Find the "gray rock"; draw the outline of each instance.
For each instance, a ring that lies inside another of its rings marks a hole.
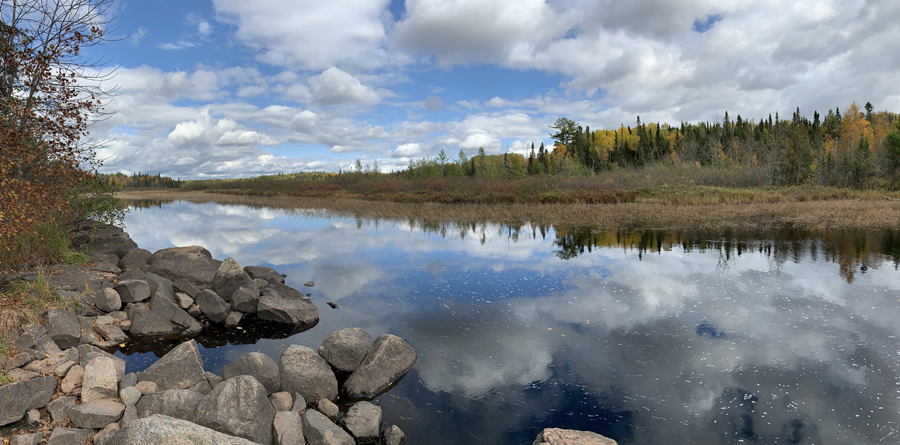
[[[248,266],[243,269],[252,279],[261,279],[266,281],[269,283],[285,284],[285,278],[275,270],[264,266]]]
[[[344,425],[346,428],[355,439],[358,444],[373,444],[378,442],[380,435],[380,430],[382,419],[382,409],[375,405],[365,401],[361,401],[350,407],[344,420]]]
[[[54,371],[54,375],[61,378],[65,377],[68,373],[71,368],[77,364],[73,361],[67,361],[63,363],[58,365],[57,365]]]
[[[211,252],[201,246],[183,246],[181,247],[175,247],[162,249],[154,253],[149,261],[150,264],[154,264],[158,261],[191,254],[198,254],[207,258],[212,258]]]
[[[46,407],[51,416],[52,423],[62,423],[69,419],[68,412],[69,406],[75,406],[76,398],[71,396],[62,396],[48,403]]]
[[[199,318],[202,314],[202,312],[197,304],[193,304],[188,308],[186,309],[187,313],[191,316],[195,318]]]
[[[226,319],[231,310],[231,305],[214,292],[210,290],[203,290],[197,297],[197,302],[201,312],[209,318],[209,320],[219,324]]]
[[[32,434],[25,434],[11,437],[8,445],[39,445],[43,438],[43,433],[34,433]]]
[[[8,371],[7,376],[11,381],[25,381],[40,376],[40,373],[18,368]]]
[[[158,386],[155,382],[149,381],[138,382],[138,383],[134,385],[136,389],[138,389],[143,395],[147,395],[157,393],[159,390]]]
[[[54,429],[47,445],[83,445],[91,435],[95,434],[96,430],[91,429],[67,428],[59,427]]]
[[[224,380],[223,378],[213,373],[209,372],[205,372],[204,375],[206,379],[209,383],[211,387],[213,389],[220,383]]]
[[[122,343],[126,341],[127,337],[121,329],[121,328],[115,325],[95,325],[94,330],[103,336],[103,338],[109,341],[116,343]]]
[[[40,419],[41,417],[40,412],[36,409],[31,409],[26,412],[25,418],[27,423],[32,426],[35,426],[40,423]]]
[[[126,271],[119,275],[118,281],[133,280],[141,280],[146,281],[147,276],[146,272],[140,269],[131,269]]]
[[[97,325],[110,325],[114,323],[115,319],[112,317],[108,315],[101,315],[103,316],[99,316],[94,319],[94,324]]]
[[[102,356],[106,353],[104,351],[94,346],[90,345],[79,345],[76,349],[79,355],[79,364],[83,366],[93,358],[98,356]]]
[[[40,349],[43,354],[43,348],[38,346],[50,338],[48,337],[46,328],[42,325],[30,324],[26,324],[22,329],[14,344],[17,350],[22,351],[33,349]]]
[[[26,352],[20,352],[11,358],[7,359],[3,364],[3,369],[9,370],[21,367],[33,360],[30,354]]]
[[[96,275],[89,273],[85,267],[74,265],[66,265],[60,268],[54,268],[53,272],[48,281],[51,286],[60,290],[80,292],[79,293],[110,286],[109,281]]]
[[[164,291],[158,291],[151,297],[150,304],[150,308],[164,317],[172,321],[176,311],[180,309],[174,300],[174,292],[171,298],[166,295]]]
[[[181,292],[193,299],[199,294],[200,290],[192,283],[183,278],[181,279],[177,279],[173,281],[173,286],[177,292]]]
[[[308,298],[304,296],[296,297],[297,296],[289,297],[283,295],[280,290],[274,288],[277,286],[288,288],[285,285],[273,285],[263,291],[257,306],[257,317],[262,320],[266,320],[295,325],[300,325],[313,324],[318,320],[319,314],[318,310],[314,303]]]
[[[417,357],[413,348],[402,339],[393,335],[385,334],[378,337],[373,343],[358,369],[351,374],[344,384],[344,390],[351,400],[370,399],[374,397],[403,377],[417,363]]]
[[[293,411],[300,412],[301,414],[305,411],[307,407],[307,403],[304,397],[300,394],[294,393],[294,400],[293,405],[291,409]]]
[[[128,316],[126,312],[122,311],[113,311],[108,314],[108,316],[112,317],[114,320],[119,321],[127,320]]]
[[[109,260],[104,260],[90,267],[91,271],[95,271],[107,273],[117,275],[123,271],[115,265],[116,264]],[[114,256],[116,259],[116,263],[118,262],[118,258]]]
[[[171,390],[159,392],[151,394],[143,395],[140,400],[135,406],[139,417],[144,417],[155,414],[160,414],[175,418],[191,421],[196,421],[196,414],[199,404],[205,399],[204,395],[197,392],[184,389],[186,390]]]
[[[112,440],[116,433],[120,430],[120,426],[116,423],[113,423],[106,426],[98,433],[93,437],[93,445],[114,445],[114,442]]]
[[[78,346],[81,335],[81,326],[75,313],[65,310],[54,309],[47,312],[46,319],[44,325],[51,339],[62,349],[66,349]]]
[[[114,254],[120,257],[124,257],[129,251],[137,248],[137,244],[132,239],[123,233],[122,236],[116,236],[108,238],[95,239],[86,245],[86,250],[93,251],[103,254]]]
[[[292,407],[293,401],[290,392],[277,392],[270,395],[269,399],[272,404],[273,408],[278,412],[283,411],[290,411]]]
[[[120,294],[112,288],[104,288],[93,291],[91,299],[93,303],[99,310],[107,313],[117,311],[122,307],[122,302]]]
[[[119,422],[120,427],[124,427],[127,424],[138,419],[137,411],[135,405],[129,403],[126,407],[122,417]]]
[[[124,426],[114,437],[116,445],[209,445],[213,444],[220,445],[257,445],[250,441],[227,435],[196,424],[162,415],[154,415],[149,417],[133,421]]]
[[[258,443],[269,444],[272,440],[272,428],[275,411],[268,399],[264,386],[251,376],[240,375],[230,379],[227,379],[217,386],[215,390],[200,403],[197,409],[197,423],[221,432],[254,441]]]
[[[255,285],[251,288],[244,286],[239,287],[231,296],[231,303],[234,310],[240,311],[246,313],[256,313],[260,297],[260,293],[257,287]]]
[[[292,345],[283,351],[279,363],[279,371],[281,379],[280,390],[301,394],[309,402],[313,402],[323,398],[334,401],[338,396],[337,380],[328,363],[312,349],[298,345]]]
[[[76,388],[82,387],[85,369],[81,365],[76,365],[71,368],[63,379],[60,385],[61,391],[65,394],[73,394]]]
[[[148,381],[156,382],[160,390],[181,389],[187,389],[204,379],[204,373],[203,364],[196,341],[191,340],[181,344],[166,354],[155,363],[145,370],[137,374],[139,382]]]
[[[112,400],[101,399],[92,401],[69,407],[69,417],[76,428],[101,428],[111,423],[118,421],[125,409],[125,405]]]
[[[128,251],[121,259],[118,264],[121,269],[126,271],[134,269],[140,269],[142,266],[147,265],[153,254],[147,250],[139,248],[135,248]]]
[[[53,376],[33,378],[27,381],[8,383],[0,388],[0,407],[4,407],[0,412],[0,426],[6,425],[21,420],[28,410],[44,407],[50,400],[57,387],[57,379]]]
[[[232,310],[225,319],[224,324],[226,327],[233,328],[238,326],[242,317],[243,317],[243,313],[238,311]]]
[[[557,428],[547,428],[539,433],[532,445],[566,445],[570,444],[589,445],[616,445],[617,442],[599,434],[591,432],[561,429]]]
[[[159,293],[173,301],[175,292],[172,281],[165,277],[163,277],[153,273],[146,273],[146,279],[151,287],[151,294],[155,295]]]
[[[327,399],[320,399],[318,401],[316,409],[321,413],[327,417],[333,422],[336,422],[340,413],[338,406],[334,404],[334,403]]]
[[[246,273],[234,259],[229,257],[224,260],[220,265],[214,277],[212,284],[212,290],[217,294],[227,301],[229,301],[234,292],[241,287],[245,287],[258,293],[258,290],[253,283],[250,275]]]
[[[82,385],[82,402],[85,403],[101,399],[112,399],[117,397],[118,393],[118,381],[116,368],[114,360],[108,357],[97,357],[89,361],[85,367],[83,384]]]
[[[224,367],[222,371],[222,375],[223,379],[227,380],[239,375],[248,375],[252,376],[266,388],[267,394],[271,394],[279,391],[281,384],[281,379],[278,365],[267,355],[256,352],[250,352],[240,357],[232,363]]]
[[[300,412],[281,411],[276,413],[273,424],[273,434],[276,445],[305,445],[305,440],[303,434],[303,426]]]
[[[190,390],[204,395],[211,393],[212,389],[211,385],[206,380],[202,380],[190,388]]]
[[[142,396],[142,392],[133,386],[128,386],[119,391],[120,399],[124,405],[137,404]]]
[[[172,334],[181,332],[184,329],[174,323],[170,319],[155,311],[143,305],[134,305],[130,307],[131,311],[129,315],[132,321],[129,332],[133,336],[143,336]]]
[[[301,417],[303,428],[303,434],[309,445],[335,444],[348,445],[355,445],[353,438],[345,431],[336,425],[323,414],[313,409],[308,409]]]
[[[182,335],[187,336],[191,336],[196,335],[202,332],[203,327],[197,320],[193,320],[190,324],[182,333]]]
[[[119,294],[121,302],[125,304],[140,302],[150,298],[151,294],[150,284],[146,281],[142,280],[119,280],[114,287],[115,291]]]
[[[392,425],[383,431],[384,445],[405,445],[406,441],[406,437],[404,432],[396,425]]]
[[[315,285],[313,281],[309,281],[305,283],[304,282],[304,286],[309,287],[314,287],[314,285]]]
[[[371,335],[364,330],[359,328],[346,328],[334,332],[328,335],[323,341],[318,350],[319,354],[334,367],[339,370],[347,372],[353,372],[358,368],[369,349],[371,342]]]
[[[269,286],[269,282],[265,280],[257,278],[253,278],[253,282],[261,291]]]
[[[131,331],[130,330],[133,321],[125,319],[127,320],[125,320],[120,322],[119,327],[125,332]]]
[[[210,258],[201,254],[190,253],[154,261],[151,264],[149,272],[165,277],[171,280],[175,280],[182,278],[196,285],[207,285],[211,284],[213,280],[221,262]]]
[[[127,373],[120,379],[119,385],[120,391],[125,388],[135,386],[137,383],[137,377],[135,373]]]
[[[182,292],[176,292],[175,296],[176,302],[180,308],[185,309],[189,307],[194,303],[194,299],[187,294]]]

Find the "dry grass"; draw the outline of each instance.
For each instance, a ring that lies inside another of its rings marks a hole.
[[[60,295],[50,286],[48,277],[41,272],[34,281],[13,281],[0,290],[0,338],[9,338],[18,333],[22,326],[29,323],[39,323],[44,312],[49,309],[60,308],[69,308],[74,304],[74,300]],[[5,348],[0,348],[0,362],[10,351]]]
[[[325,214],[347,217],[414,221],[426,224],[450,222],[461,224],[488,222],[511,224],[562,224],[580,226],[617,228],[718,230],[723,228],[750,229],[793,227],[813,230],[834,229],[867,230],[900,230],[900,202],[878,192],[834,189],[806,195],[801,188],[766,191],[739,189],[725,189],[731,196],[732,203],[721,203],[724,191],[712,188],[690,190],[673,186],[669,191],[661,187],[656,194],[648,192],[641,201],[615,204],[540,204],[530,203],[488,204],[402,203],[348,198],[266,197],[171,191],[129,191],[118,194],[119,198],[143,200],[180,200],[198,203],[210,202],[282,209],[294,213],[313,213],[323,210]]]

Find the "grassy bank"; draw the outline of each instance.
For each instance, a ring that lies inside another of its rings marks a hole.
[[[308,215],[324,214],[347,217],[413,221],[426,224],[451,222],[462,224],[489,222],[512,224],[562,224],[580,226],[622,228],[717,230],[727,228],[743,228],[750,229],[792,227],[812,229],[900,230],[900,202],[882,193],[836,189],[821,190],[815,194],[804,193],[804,189],[745,190],[737,189],[717,190],[703,187],[696,190],[677,188],[646,193],[642,202],[605,203],[501,203],[497,204],[475,203],[396,202],[387,200],[363,199],[342,193],[335,193],[327,197],[256,196],[182,191],[120,192],[119,197],[151,205],[154,200],[181,200],[198,203],[210,202],[282,209],[291,214]]]

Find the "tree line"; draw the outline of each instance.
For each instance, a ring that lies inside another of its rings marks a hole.
[[[186,182],[179,179],[174,179],[160,174],[154,175],[138,172],[129,176],[121,172],[109,175],[104,175],[104,177],[109,183],[118,188],[179,188]]]
[[[855,101],[843,110],[832,109],[824,116],[815,111],[812,119],[802,116],[798,107],[789,120],[770,116],[758,119],[731,118],[726,110],[722,119],[714,122],[682,123],[678,126],[643,122],[638,116],[634,125],[593,131],[568,118],[559,118],[551,128],[552,147],[545,147],[543,143],[536,149],[533,142],[527,156],[515,153],[485,155],[483,147],[470,160],[461,149],[458,159],[451,161],[442,149],[437,157],[411,160],[405,174],[408,179],[437,176],[472,176],[492,178],[515,178],[546,174],[589,175],[616,169],[633,169],[654,165],[692,165],[698,168],[737,169],[751,167],[767,172],[762,180],[766,185],[794,185],[809,184],[864,188],[882,186],[894,188],[900,184],[900,115],[889,111],[875,112],[870,102],[861,109]]]

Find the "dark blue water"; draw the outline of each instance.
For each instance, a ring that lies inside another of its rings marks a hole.
[[[203,245],[218,259],[233,257],[242,265],[267,265],[288,275],[288,284],[310,292],[321,313],[319,325],[302,333],[268,333],[262,338],[208,339],[201,351],[208,370],[215,372],[244,353],[258,350],[277,359],[289,343],[316,348],[328,333],[344,327],[362,327],[375,337],[386,332],[403,337],[415,348],[421,360],[400,384],[379,399],[386,423],[401,426],[411,444],[507,443],[528,445],[544,426],[596,431],[624,444],[723,443],[797,444],[861,444],[900,443],[900,325],[900,274],[897,270],[898,242],[893,234],[784,233],[716,234],[606,231],[556,227],[481,225],[461,227],[329,217],[325,213],[177,202],[133,211],[126,217],[126,230],[140,246],[152,251],[170,246]],[[130,365],[139,368],[153,361],[158,351],[131,354]],[[301,284],[313,279],[313,289]]]

